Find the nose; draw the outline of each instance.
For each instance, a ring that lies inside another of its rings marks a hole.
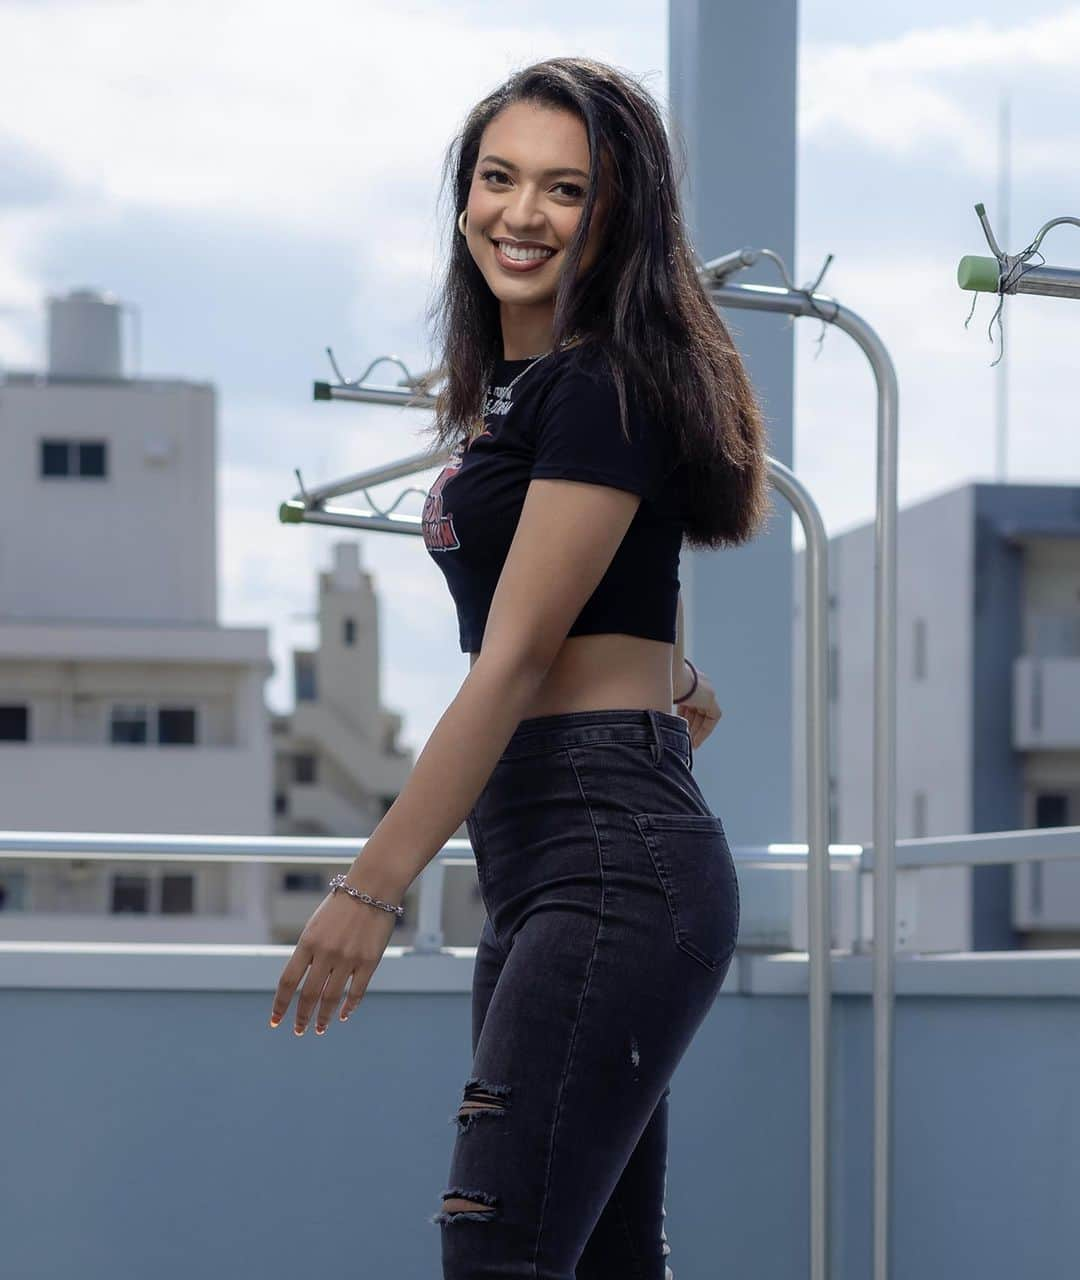
[[[504,220],[510,233],[523,239],[525,231],[533,230],[543,223],[544,218],[539,206],[535,191],[526,183],[520,187],[508,200],[504,208]]]

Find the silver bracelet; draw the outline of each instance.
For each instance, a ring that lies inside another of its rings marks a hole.
[[[333,892],[340,888],[350,895],[371,905],[395,914],[400,918],[404,918],[404,906],[396,906],[382,901],[345,883],[346,873],[339,873],[329,880],[329,886]]]

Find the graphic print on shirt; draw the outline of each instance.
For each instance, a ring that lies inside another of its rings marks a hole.
[[[426,548],[431,551],[446,551],[459,549],[461,544],[454,528],[452,513],[444,509],[444,490],[447,483],[462,468],[463,450],[460,444],[452,455],[448,463],[440,473],[426,496],[421,517],[422,535]],[[485,429],[469,440],[464,446],[465,452],[476,438],[491,434]]]

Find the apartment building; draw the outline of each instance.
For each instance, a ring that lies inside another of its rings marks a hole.
[[[918,837],[1080,824],[1080,486],[971,483],[944,492],[899,511],[897,571],[897,838]],[[870,521],[829,540],[831,840],[872,843],[874,527]],[[1057,861],[1014,868],[1008,865],[921,869],[916,950],[1080,946],[1080,864]],[[793,757],[795,809],[805,827],[805,718],[804,555],[800,550],[795,568]]]

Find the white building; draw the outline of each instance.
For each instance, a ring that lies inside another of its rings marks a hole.
[[[1080,487],[1067,485],[965,484],[899,511],[897,583],[897,839],[1080,824]],[[833,842],[872,843],[874,532],[872,521],[829,540],[831,838]],[[921,869],[915,950],[1080,946],[1080,866],[1058,860],[1015,869],[1010,865]],[[800,828],[805,831],[804,551],[798,552],[795,566],[793,789]]]
[[[0,824],[6,830],[167,833],[271,834],[273,830],[271,745],[262,685],[272,671],[266,629],[219,626],[215,488],[216,413],[214,388],[205,382],[127,377],[121,370],[119,304],[88,289],[49,300],[47,371],[9,372],[0,384],[0,469],[6,480],[0,528]],[[260,941],[267,937],[265,874],[263,868],[120,862],[19,862],[0,861],[0,936],[6,939]]]
[[[273,716],[275,835],[368,836],[404,787],[414,765],[413,755],[398,744],[402,716],[383,709],[380,698],[380,656],[378,602],[371,572],[361,568],[358,542],[340,542],[333,544],[334,567],[318,576],[318,648],[293,651],[294,709],[290,714]],[[271,869],[271,942],[293,943],[326,892],[328,879],[342,864],[276,866]],[[485,916],[474,871],[468,867],[448,867],[445,875],[442,922],[447,945],[474,945]],[[417,928],[419,879],[404,896],[405,915],[395,928],[394,945],[411,943]],[[454,837],[469,839],[463,823]]]

